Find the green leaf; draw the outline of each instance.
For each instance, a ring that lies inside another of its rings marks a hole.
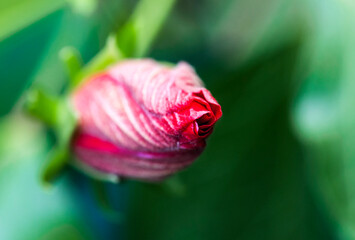
[[[300,67],[304,80],[295,103],[293,118],[295,131],[305,148],[307,156],[308,175],[312,187],[320,203],[325,205],[325,211],[337,225],[337,233],[340,239],[355,239],[355,194],[354,187],[355,181],[354,173],[355,165],[355,151],[353,147],[355,140],[355,117],[354,113],[355,89],[354,79],[355,73],[353,65],[355,53],[354,41],[355,35],[352,30],[355,22],[354,14],[355,6],[352,2],[325,1],[314,4],[312,24],[316,27],[308,37],[307,50],[300,62]]]
[[[69,4],[71,4],[72,7],[74,11],[80,14],[85,16],[89,16],[94,13],[97,8],[98,4],[98,0],[67,0]]]
[[[26,27],[38,20],[63,7],[65,3],[65,0],[53,0],[49,1],[45,0],[30,0],[32,1],[24,0],[2,0],[0,3],[0,41],[4,39]]]

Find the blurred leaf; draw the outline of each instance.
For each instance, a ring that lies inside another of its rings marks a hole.
[[[133,14],[121,31],[119,31],[117,40],[119,49],[123,52],[125,56],[130,57],[135,57],[139,58],[145,56],[157,34],[159,30],[165,21],[171,9],[175,2],[175,0],[140,0]]]
[[[66,0],[50,0],[52,1],[44,0],[2,0],[0,3],[0,27],[1,25],[0,34],[0,41],[14,33],[28,26],[34,22],[42,18],[59,9],[64,6]]]
[[[83,15],[90,16],[96,9],[98,4],[98,0],[67,0],[72,6],[73,10],[78,13]]]
[[[318,201],[326,206],[326,212],[334,221],[339,239],[355,239],[355,192],[354,188],[355,180],[354,174],[355,166],[355,151],[353,147],[355,143],[355,116],[354,112],[355,92],[355,73],[353,65],[355,61],[355,49],[354,45],[355,37],[353,29],[355,22],[355,5],[353,1],[310,1],[309,3],[313,10],[312,21],[314,25],[303,53],[303,58],[299,67],[302,74],[298,76],[304,80],[296,101],[293,116],[295,131],[306,148],[308,159],[308,169],[314,193],[318,197]]]
[[[38,63],[47,45],[50,41],[51,35],[56,31],[57,23],[62,19],[62,11],[59,11],[46,17],[0,42],[0,79],[1,77],[0,86],[0,114],[1,116],[8,113],[12,108],[15,103],[26,87],[28,87],[31,74],[35,71],[38,66]]]

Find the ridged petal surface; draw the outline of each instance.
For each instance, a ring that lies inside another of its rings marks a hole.
[[[190,164],[202,151],[205,145],[205,140],[212,132],[214,124],[222,116],[221,107],[208,90],[203,87],[202,83],[191,66],[186,63],[180,63],[174,67],[169,67],[148,59],[143,60],[128,60],[111,67],[108,71],[92,77],[84,82],[74,93],[72,97],[72,102],[79,118],[79,127],[73,141],[73,150],[79,160],[93,167],[102,171],[128,177],[152,180],[163,178]]]

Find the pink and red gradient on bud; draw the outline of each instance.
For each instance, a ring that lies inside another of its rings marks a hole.
[[[106,173],[116,174],[120,176],[153,181],[162,179],[191,164],[201,153],[205,146],[205,140],[212,132],[215,123],[222,115],[220,106],[208,90],[204,88],[202,83],[191,66],[183,62],[173,67],[169,67],[148,59],[123,61],[104,72],[88,79],[74,92],[71,99],[79,118],[78,128],[72,143],[73,152],[78,160],[96,169]]]

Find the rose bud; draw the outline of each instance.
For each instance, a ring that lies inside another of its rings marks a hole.
[[[78,160],[87,165],[105,173],[115,174],[119,176],[153,181],[162,179],[191,164],[201,153],[205,146],[205,140],[212,132],[215,123],[222,115],[220,106],[208,90],[204,88],[202,83],[191,66],[183,62],[174,67],[167,66],[151,60],[127,60],[112,67],[103,73],[92,77],[87,80],[74,91],[71,99],[78,116],[78,129],[74,137],[72,146],[74,154]]]

